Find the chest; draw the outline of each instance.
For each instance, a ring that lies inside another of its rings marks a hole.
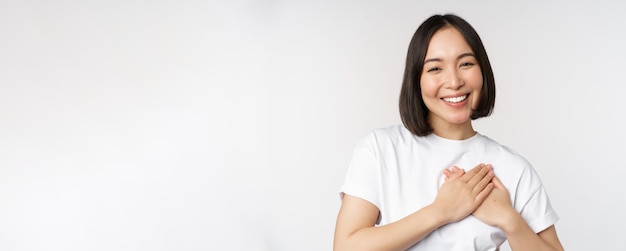
[[[433,202],[440,187],[446,180],[442,170],[455,166],[462,168],[467,171],[481,163],[492,163],[497,166],[499,158],[481,153],[465,152],[467,153],[439,153],[435,156],[431,155],[425,158],[417,154],[408,154],[404,156],[396,154],[391,158],[383,160],[380,176],[382,185],[381,198],[381,225],[394,222],[428,205]],[[442,227],[434,231],[410,250],[495,250],[506,240],[503,232],[482,222],[470,215],[462,220]]]

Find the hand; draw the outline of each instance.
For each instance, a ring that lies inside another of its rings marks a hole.
[[[453,166],[453,167],[449,169],[445,169],[443,172],[445,176],[445,180],[446,182],[450,179],[457,177],[461,177],[465,173],[464,169],[462,169],[456,166]]]
[[[494,176],[491,182],[494,184],[494,188],[482,203],[472,214],[477,218],[486,224],[493,226],[502,228],[506,220],[510,218],[510,213],[516,212],[512,207],[508,191],[498,178]],[[444,174],[446,177],[446,182],[451,179],[462,176],[464,174],[464,170],[457,167],[451,167],[453,168],[444,170]]]
[[[493,171],[483,164],[480,164],[466,173],[455,172],[454,175],[449,177],[441,187],[433,203],[443,214],[448,222],[455,222],[464,218],[476,210],[476,209],[487,197],[495,185],[490,182],[493,177]]]
[[[511,215],[517,212],[513,209],[508,190],[506,188],[497,177],[493,177],[492,182],[495,187],[482,203],[472,214],[481,221],[492,226],[502,228],[508,219],[512,219]]]

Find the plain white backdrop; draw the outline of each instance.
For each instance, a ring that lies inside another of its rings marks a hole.
[[[497,86],[496,109],[491,117],[476,121],[476,129],[523,154],[537,169],[561,218],[556,226],[566,250],[624,250],[626,241],[621,232],[626,222],[624,145],[626,141],[623,96],[626,91],[625,4],[618,1],[527,1],[511,3],[500,1],[225,1],[84,1],[0,0],[0,250],[331,250],[335,218],[340,204],[338,193],[355,143],[371,129],[399,123],[397,103],[407,45],[418,25],[432,14],[455,13],[467,19],[480,33],[494,68]]]

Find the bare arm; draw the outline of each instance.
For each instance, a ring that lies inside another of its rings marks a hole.
[[[487,224],[498,227],[504,232],[513,251],[523,251],[527,250],[534,251],[562,251],[564,250],[558,238],[556,230],[553,225],[536,234],[530,227],[520,214],[512,207],[508,191],[498,178],[494,177],[492,181],[495,187],[483,202],[472,214],[479,219]],[[464,173],[462,169],[456,168],[443,171],[447,178],[458,177]]]
[[[510,246],[513,251],[522,251],[526,250],[539,251],[563,251],[564,249],[559,241],[555,227],[553,225],[542,231],[537,234],[531,229],[522,217],[517,214],[506,229],[503,229],[508,240]]]
[[[534,232],[523,218],[511,205],[509,194],[507,190],[496,176],[492,180],[495,186],[491,193],[478,208],[473,214],[482,221],[493,226],[499,227],[505,234],[513,251],[562,251],[563,248],[558,238],[554,225],[538,233]]]
[[[393,223],[378,227],[374,226],[376,222],[379,212],[378,208],[369,202],[360,198],[345,194],[342,203],[337,221],[335,235],[334,250],[405,250],[423,238],[437,228],[447,223],[447,220],[440,216],[432,205],[421,209],[414,213],[400,220]]]
[[[365,200],[354,196],[344,195],[341,208],[338,216],[335,231],[334,250],[405,250],[419,241],[436,229],[446,224],[457,221],[467,216],[479,206],[493,188],[493,184],[489,182],[493,176],[493,171],[481,164],[462,176],[454,178],[442,185],[433,203],[395,222],[382,226],[376,227],[375,224],[379,214],[379,210],[376,206]]]

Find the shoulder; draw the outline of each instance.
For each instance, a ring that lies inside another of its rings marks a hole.
[[[376,138],[380,141],[405,142],[413,141],[418,138],[402,125],[395,125],[391,126],[375,129],[370,132],[371,135]]]
[[[480,135],[482,141],[484,145],[485,152],[491,153],[498,159],[505,160],[511,163],[516,163],[522,166],[527,167],[531,167],[530,162],[524,157],[516,151],[511,148],[496,141],[484,135]]]
[[[524,188],[531,191],[534,191],[542,186],[541,179],[531,163],[523,156],[511,148],[501,144],[485,136],[481,136],[484,137],[486,155],[491,157],[490,161],[494,166],[494,170],[509,189],[513,187]]]
[[[414,135],[409,131],[402,125],[391,125],[393,126],[383,127],[371,130],[361,141],[359,145],[379,148],[396,147],[402,145],[411,144],[415,142],[419,138]]]

